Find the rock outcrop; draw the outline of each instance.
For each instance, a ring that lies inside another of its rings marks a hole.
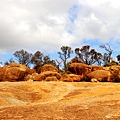
[[[114,81],[112,79],[112,75],[110,71],[102,70],[98,70],[91,72],[86,75],[87,76],[87,80],[89,81],[93,81],[91,80],[95,79],[100,82],[109,82]]]
[[[59,80],[61,77],[61,76],[58,72],[46,71],[47,72],[42,72],[39,74],[35,76],[33,80],[36,81],[43,81],[47,79],[47,77],[55,77]]]
[[[79,57],[74,57],[71,61],[71,63],[84,63],[82,61],[77,58]]]
[[[60,81],[67,82],[80,82],[82,80],[82,76],[81,75],[69,74],[64,74],[64,76],[63,74],[60,80]]]
[[[10,65],[6,66],[0,68],[0,81],[11,81],[9,82],[16,81],[55,81],[72,82],[89,81],[95,82],[99,81],[100,82],[106,82],[104,81],[111,82],[120,82],[120,66],[116,65],[108,67],[96,66],[88,65],[81,63],[72,63],[68,66],[68,70],[66,74],[62,71],[63,72],[58,71],[58,69],[52,65],[50,64],[46,64],[40,68],[40,73],[37,73],[35,69],[30,69],[28,68],[24,65],[16,63],[11,63]]]
[[[73,63],[68,66],[68,70],[73,74],[82,75],[83,76],[90,72],[92,68],[90,68],[92,67],[86,64],[80,63]]]
[[[4,67],[0,67],[0,81],[4,81],[4,74],[6,70],[7,67],[5,65]]]
[[[120,66],[118,65],[112,65],[114,66],[104,67],[104,69],[110,71],[112,75],[114,83],[115,82],[120,82]]]
[[[15,63],[11,63],[10,65],[0,68],[0,80],[3,81],[23,81],[24,79],[25,73],[26,75],[27,67],[26,66],[21,64]]]
[[[27,74],[33,75],[31,74],[36,73],[36,70],[35,69],[31,69],[27,68]]]
[[[103,70],[103,67],[101,66],[92,66],[91,64],[91,71],[102,70]]]
[[[104,84],[98,83],[100,82],[94,84],[85,82],[81,83],[67,82],[13,82],[15,83],[7,82],[3,82],[1,83],[0,84],[0,120],[120,120],[120,84],[116,83],[102,83]]]
[[[25,76],[24,80],[27,81],[33,81],[34,79],[38,74],[39,73],[32,73],[34,74],[29,74],[26,76]]]
[[[48,71],[57,72],[58,72],[58,69],[52,65],[50,64],[45,64],[44,66],[40,67],[39,72],[39,73]]]
[[[57,81],[59,80],[55,77],[57,76],[52,76],[48,77],[44,80],[47,81]]]

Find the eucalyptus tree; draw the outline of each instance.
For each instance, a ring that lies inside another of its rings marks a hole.
[[[66,72],[67,68],[67,61],[70,57],[73,52],[71,48],[72,47],[67,46],[63,46],[59,49],[61,49],[61,52],[58,52],[59,56],[62,61],[64,66],[64,69]]]
[[[23,64],[27,66],[28,67],[31,62],[31,59],[33,55],[31,54],[33,53],[30,53],[23,49],[22,49],[18,51],[17,51],[13,54],[17,61],[21,64]]]
[[[112,58],[111,57],[113,51],[110,46],[109,44],[105,45],[101,44],[103,45],[100,45],[100,48],[102,48],[106,50],[106,51],[103,56],[104,65],[108,63],[109,61],[110,63]]]
[[[80,47],[82,48],[77,48],[75,49],[75,53],[76,53],[79,59],[79,61],[81,61],[83,63],[90,65],[95,64],[95,63],[100,65],[101,64],[102,54],[95,51],[97,50],[93,49],[90,49],[90,46],[89,45],[85,45],[85,46]]]

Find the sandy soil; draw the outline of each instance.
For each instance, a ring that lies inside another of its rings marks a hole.
[[[76,82],[24,82],[1,82],[0,85],[0,120],[120,120],[120,83],[98,83]]]

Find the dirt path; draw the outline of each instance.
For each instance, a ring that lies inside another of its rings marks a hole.
[[[120,83],[88,83],[82,82],[84,83],[75,82],[77,83],[59,82],[2,82],[4,83],[0,83],[0,120],[120,120]]]

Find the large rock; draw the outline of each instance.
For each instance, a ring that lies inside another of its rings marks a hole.
[[[112,65],[114,66],[110,66],[109,69],[111,71],[113,79],[115,82],[120,82],[120,66],[118,65]]]
[[[32,73],[34,74],[29,74],[26,76],[25,76],[24,80],[27,81],[33,81],[34,79],[38,74],[39,73]]]
[[[74,57],[71,61],[71,63],[84,63],[82,61],[77,58],[79,57]]]
[[[120,66],[118,65],[112,65],[114,66],[104,67],[103,68],[104,70],[115,71],[120,71]]]
[[[69,74],[64,74],[64,76],[63,74],[60,80],[60,81],[67,82],[80,82],[82,80],[82,76],[81,75]]]
[[[3,81],[23,81],[24,79],[25,73],[26,75],[27,67],[26,66],[21,64],[15,63],[11,63],[11,64],[2,68],[1,69],[0,72],[0,80]],[[3,72],[1,72],[1,71],[3,68]]]
[[[51,64],[45,64],[44,66],[40,67],[39,72],[39,73],[47,71],[58,72],[58,69]]]
[[[86,77],[87,75],[87,80],[89,81],[93,81],[91,80],[95,79],[100,82],[108,82],[113,81],[112,75],[110,71],[102,70],[97,70],[95,71],[94,71],[90,73],[87,74]]]
[[[64,76],[63,74],[60,80],[60,81],[67,82],[73,82],[73,80],[68,74],[64,74]]]
[[[91,71],[102,70],[103,70],[103,66],[97,66],[91,65]]]
[[[103,69],[111,72],[113,79],[114,82],[120,82],[120,66],[118,65],[112,65],[114,66],[104,67],[103,68]]]
[[[120,71],[120,66],[118,65],[112,65],[114,66],[110,66],[110,68],[111,70]]]
[[[0,67],[0,81],[4,81],[4,74],[6,70],[6,66],[2,67]]]
[[[61,77],[61,76],[58,72],[46,71],[47,72],[43,72],[39,74],[34,77],[34,81],[45,81],[47,77],[55,77],[59,80]]]
[[[36,73],[37,73],[35,69],[31,69],[27,68],[27,74],[33,75],[31,74]]]
[[[73,63],[69,65],[68,68],[68,69],[71,73],[84,76],[85,75],[91,71],[91,66],[87,65],[88,64],[78,63]]]
[[[48,77],[44,80],[47,81],[57,81],[59,80],[55,77],[57,76],[51,76],[53,77]]]

